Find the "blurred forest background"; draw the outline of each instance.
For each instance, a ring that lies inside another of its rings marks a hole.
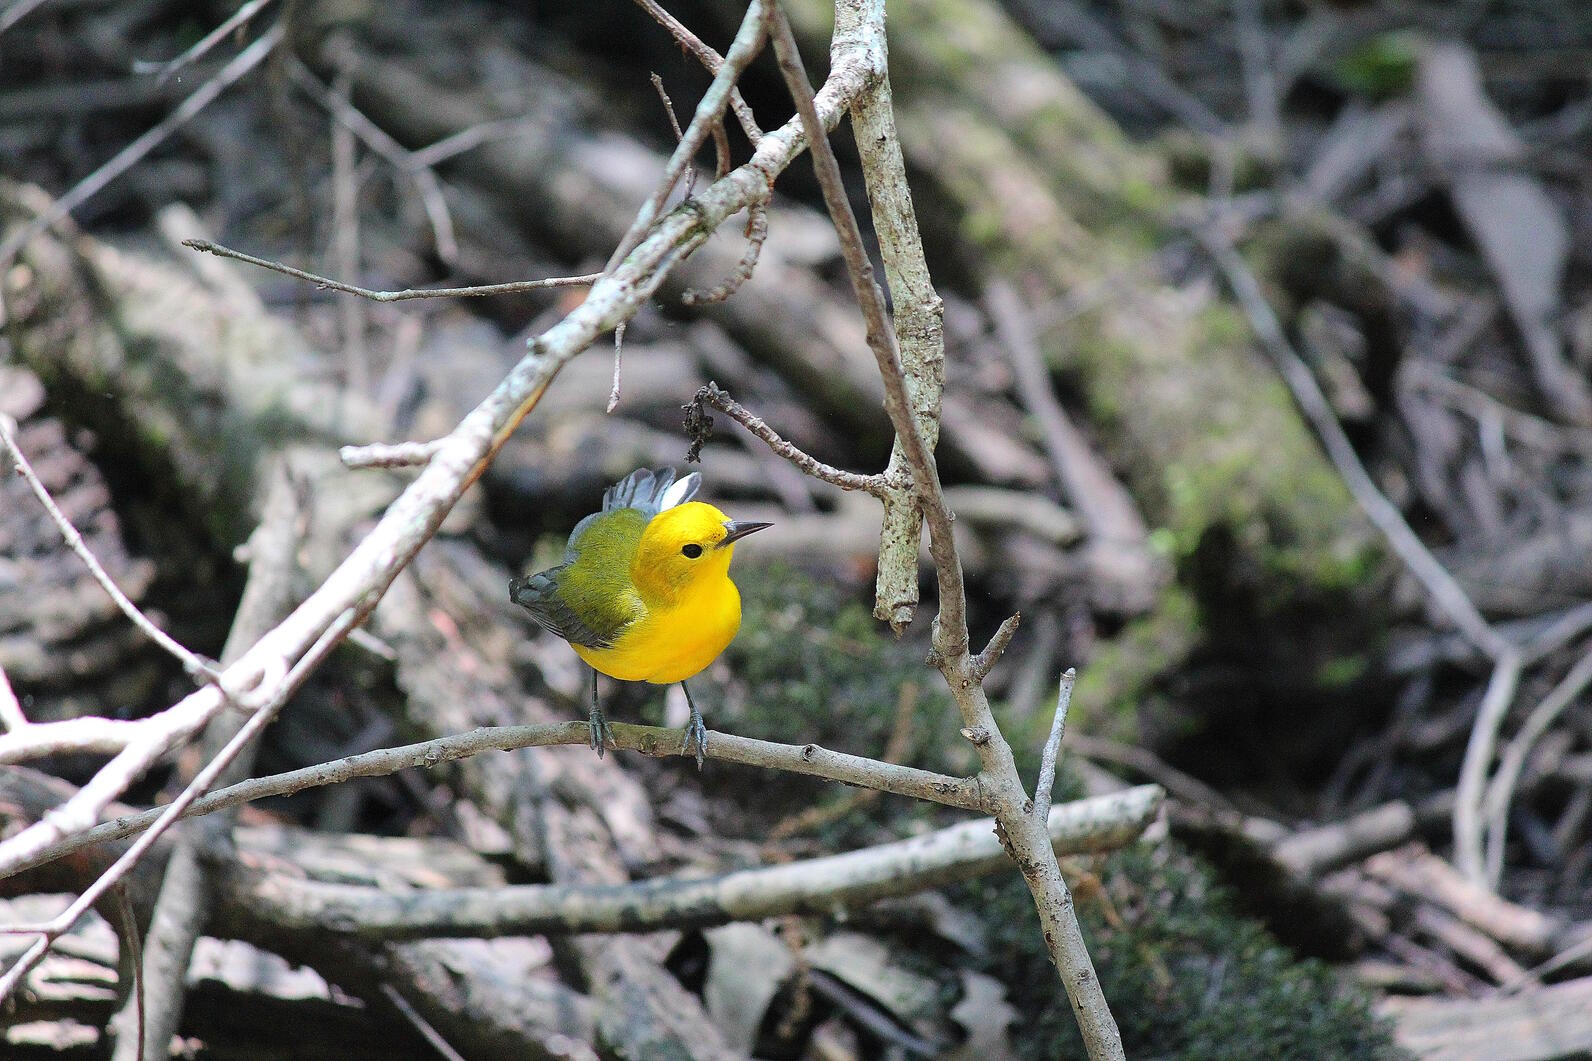
[[[896,111],[929,262],[944,303],[948,363],[939,458],[969,578],[975,644],[1017,610],[1023,623],[987,686],[1027,778],[1036,771],[1062,669],[1078,668],[1061,784],[1070,798],[1152,780],[1170,794],[1164,820],[1123,851],[1064,859],[1098,972],[1132,1058],[1556,1057],[1592,1055],[1592,250],[1592,7],[1577,0],[891,0],[888,21]],[[120,585],[184,645],[220,658],[246,582],[244,553],[285,454],[300,516],[294,599],[319,582],[413,472],[341,469],[337,447],[443,436],[584,293],[580,286],[485,298],[371,302],[181,246],[201,238],[373,290],[498,283],[601,271],[676,142],[651,72],[685,122],[710,78],[639,5],[628,2],[267,2],[193,63],[166,67],[238,7],[171,0],[14,0],[0,11],[0,412],[19,421],[19,444]],[[684,296],[723,283],[748,244],[737,219],[682,265],[625,332],[622,382],[612,411],[613,349],[599,346],[573,362],[379,607],[367,641],[338,649],[266,733],[253,772],[271,773],[481,726],[584,717],[586,670],[507,601],[508,576],[549,564],[606,486],[639,466],[687,468],[683,407],[712,379],[810,454],[849,470],[877,472],[891,452],[879,382],[810,165],[800,159],[778,182],[756,271],[722,303]],[[236,834],[241,865],[392,889],[708,874],[879,844],[953,823],[965,814],[790,774],[563,747],[348,783],[245,807]],[[846,911],[633,937],[625,976],[698,995],[730,1054],[771,1058],[1081,1058],[1083,1049],[1019,876],[1004,867],[974,880]],[[777,523],[738,550],[746,625],[695,688],[711,728],[966,775],[978,767],[927,653],[930,600],[900,639],[871,615],[879,516],[873,500],[805,478],[720,415],[700,455],[706,497],[736,517]],[[469,1056],[622,1057],[624,1018],[593,999],[594,936],[372,944],[269,932],[221,909],[189,970],[180,1045],[195,1058],[430,1058],[429,1026]],[[192,690],[179,665],[118,616],[17,477],[0,482],[0,663],[31,721],[150,714]],[[124,985],[113,928],[91,918],[59,945],[1,1021],[7,1058],[97,1058]],[[13,830],[104,761],[80,753],[0,770],[0,823]],[[88,859],[0,879],[0,922],[47,918],[85,881]],[[723,51],[745,11],[732,0],[676,0],[668,11]],[[682,725],[678,691],[612,686],[610,718]],[[793,113],[772,56],[759,56],[739,86],[765,129]],[[824,72],[833,12],[824,0],[786,2],[815,84]],[[194,767],[184,751],[127,793],[128,804],[160,803]],[[869,212],[847,126],[833,138],[865,231]],[[70,223],[33,225],[70,194]],[[27,939],[0,935],[7,965]],[[727,121],[736,165],[750,147]]]

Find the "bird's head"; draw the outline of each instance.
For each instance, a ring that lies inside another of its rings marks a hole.
[[[734,521],[714,506],[700,502],[687,502],[661,511],[649,521],[643,532],[632,567],[632,580],[645,594],[674,599],[691,588],[725,576],[732,557],[734,541],[771,525],[763,522]]]

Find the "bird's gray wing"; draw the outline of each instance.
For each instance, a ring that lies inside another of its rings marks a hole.
[[[571,643],[598,649],[611,647],[627,623],[614,624],[597,615],[586,618],[559,593],[561,578],[571,565],[562,565],[530,576],[511,578],[509,585],[511,601],[524,607],[538,625]]]

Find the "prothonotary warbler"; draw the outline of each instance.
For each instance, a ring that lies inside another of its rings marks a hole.
[[[682,755],[693,750],[700,770],[707,743],[705,724],[685,682],[708,666],[732,642],[741,622],[740,596],[728,573],[734,542],[771,524],[731,520],[714,506],[692,500],[701,484],[696,472],[677,480],[672,469],[650,470],[637,470],[605,492],[601,511],[581,519],[570,535],[562,565],[509,581],[510,600],[526,608],[539,625],[563,638],[594,669],[617,679],[665,685],[680,682],[690,706],[690,720],[682,746]],[[594,672],[589,720],[591,745],[600,757],[611,736],[599,702]]]

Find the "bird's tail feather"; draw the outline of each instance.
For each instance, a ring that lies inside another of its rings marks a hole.
[[[604,492],[603,511],[627,508],[634,508],[652,515],[690,500],[698,492],[701,482],[700,474],[693,472],[676,481],[674,469],[665,468],[654,471],[639,469]]]

